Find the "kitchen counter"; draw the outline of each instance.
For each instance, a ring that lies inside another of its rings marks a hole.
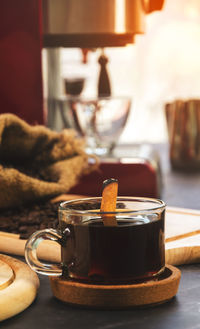
[[[63,303],[54,298],[51,291],[48,278],[40,275],[40,286],[37,298],[30,307],[23,312],[14,317],[4,321],[0,325],[5,329],[30,329],[34,328],[53,329],[67,328],[68,329],[91,329],[109,329],[113,328],[122,329],[131,329],[135,328],[140,329],[169,329],[173,328],[178,329],[193,329],[200,328],[200,263],[193,265],[185,265],[179,267],[182,273],[182,276],[177,296],[168,302],[154,307],[125,310],[110,311],[86,309],[71,306]],[[166,145],[156,145],[155,148],[160,152],[164,186],[162,194],[162,199],[170,206],[200,209],[200,200],[199,196],[200,180],[200,173],[192,174],[176,172],[171,170],[168,158],[168,151]]]

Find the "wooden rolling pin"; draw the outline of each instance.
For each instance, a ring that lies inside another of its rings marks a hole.
[[[14,237],[13,234],[10,238],[8,234],[7,235],[0,233],[0,252],[6,254],[24,256],[24,250],[26,242],[26,240],[19,239],[19,236]],[[39,259],[41,259],[54,262],[60,262],[60,248],[59,244],[52,241],[50,241],[44,240],[39,246],[37,250],[37,254]]]

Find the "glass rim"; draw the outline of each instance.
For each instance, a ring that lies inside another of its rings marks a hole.
[[[96,210],[91,209],[87,210],[81,210],[69,208],[69,209],[64,206],[69,205],[70,205],[81,202],[86,201],[84,202],[93,201],[101,201],[102,197],[89,197],[70,200],[61,202],[59,205],[59,211],[63,211],[67,213],[78,215],[99,215],[108,214],[112,215],[123,214],[138,214],[143,213],[143,214],[158,210],[161,211],[165,209],[166,207],[166,203],[162,200],[157,198],[143,197],[118,196],[117,199],[117,203],[118,201],[137,202],[141,202],[141,204],[145,202],[148,202],[154,204],[154,206],[135,210],[133,209],[117,209],[116,211],[112,212],[103,212],[99,210],[94,209]]]

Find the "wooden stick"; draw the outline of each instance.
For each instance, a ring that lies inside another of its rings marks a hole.
[[[103,184],[102,198],[100,211],[103,212],[114,212],[116,209],[116,203],[118,191],[118,183],[117,179],[115,179],[111,178],[104,181]],[[117,224],[117,222],[116,217],[111,214],[104,214],[103,217],[103,224],[106,226],[116,226]]]
[[[26,242],[26,240],[18,239],[12,237],[2,236],[4,235],[0,236],[0,252],[2,253],[16,255],[24,256],[24,250]],[[39,246],[37,252],[38,258],[41,259],[54,262],[60,262],[60,247],[58,243],[52,241],[44,240]]]
[[[11,238],[11,237],[16,239],[20,239],[20,234],[16,234],[7,232],[0,231],[0,238],[2,236]]]

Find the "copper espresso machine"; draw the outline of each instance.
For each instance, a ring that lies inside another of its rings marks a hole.
[[[145,19],[146,15],[154,11],[162,9],[165,0],[76,0],[42,0],[43,47],[46,51],[47,101],[48,114],[47,121],[47,125],[54,130],[57,112],[56,105],[56,101],[60,96],[62,88],[60,57],[60,47],[72,48],[75,47],[83,49],[95,49],[109,47],[123,47],[130,43],[134,43],[135,35],[145,33]],[[156,197],[160,197],[161,185],[159,159],[156,153],[150,148],[146,146],[140,145],[133,148],[116,150],[111,157],[102,159],[100,166],[100,170],[96,173],[85,177],[71,192],[81,194],[98,195],[102,192],[95,189],[97,186],[101,186],[102,180],[114,176],[120,180],[119,194],[124,195],[134,195]],[[104,62],[99,60],[101,67],[98,88],[98,95],[104,94],[110,95],[111,89],[108,75],[106,71],[106,58]],[[120,28],[117,23],[118,10],[121,12]],[[84,188],[87,181],[87,190]]]

